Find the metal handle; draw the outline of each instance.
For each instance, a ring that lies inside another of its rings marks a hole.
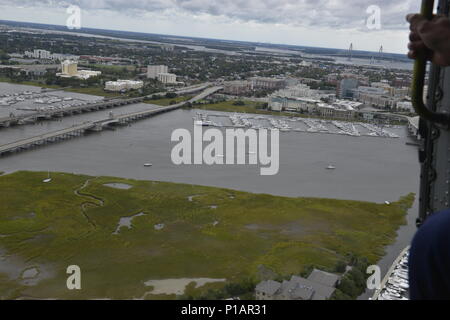
[[[426,57],[423,54],[415,59],[411,92],[412,103],[416,113],[422,118],[429,121],[449,129],[450,127],[450,116],[449,114],[433,112],[425,106],[423,94],[424,82],[426,71]],[[422,0],[421,11],[421,15],[425,17],[428,20],[432,20],[433,16],[434,0]]]

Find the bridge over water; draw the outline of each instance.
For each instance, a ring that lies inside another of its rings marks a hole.
[[[116,116],[112,115],[109,118],[96,121],[88,121],[84,123],[67,128],[33,137],[24,139],[3,145],[0,146],[0,156],[13,153],[19,152],[51,143],[64,140],[83,135],[85,132],[92,131],[101,131],[106,128],[119,125],[124,125],[134,121],[178,109],[190,102],[191,103],[202,99],[222,89],[222,87],[211,87],[213,88],[208,88],[201,93],[190,100],[169,106],[150,109]]]
[[[86,112],[90,112],[132,104],[140,103],[147,99],[151,99],[155,95],[162,95],[166,93],[162,92],[146,96],[125,99],[121,98],[117,99],[106,99],[100,102],[96,102],[82,105],[59,109],[49,110],[42,112],[36,112],[18,115],[11,114],[9,117],[4,117],[0,118],[0,127],[8,127],[12,125],[21,125],[29,123],[34,123],[41,120],[49,120],[53,118],[63,117]],[[173,91],[178,94],[184,94],[197,92],[206,89],[210,84],[204,84],[204,85],[188,87]]]

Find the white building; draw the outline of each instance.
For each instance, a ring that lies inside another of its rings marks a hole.
[[[173,84],[177,83],[177,77],[175,74],[167,73],[159,73],[157,76],[158,81],[159,81],[165,84]]]
[[[52,53],[46,50],[40,49],[36,49],[33,51],[25,51],[24,54],[25,57],[37,59],[54,60],[64,61],[65,60],[78,60],[80,56],[73,55],[56,53]]]
[[[322,95],[320,93],[318,90],[312,90],[308,85],[304,84],[299,84],[295,86],[294,86],[284,89],[279,90],[272,95],[276,96],[290,98],[305,98],[320,99]]]
[[[162,74],[160,73],[167,74],[168,72],[168,66],[162,65],[149,65],[147,69],[147,78],[154,79],[158,79],[158,74]]]
[[[60,75],[73,77],[77,75],[78,71],[77,62],[70,60],[66,60],[61,63],[62,71]]]
[[[61,63],[62,71],[61,73],[57,73],[57,76],[68,78],[72,78],[72,77],[85,80],[91,77],[97,76],[101,75],[101,71],[82,70],[78,70],[78,65],[76,61],[68,60],[66,60]]]
[[[101,75],[101,71],[83,70],[79,70],[76,76],[77,78],[85,80],[90,78],[93,77]]]
[[[79,58],[79,56],[67,54],[53,53],[52,55],[51,53],[50,59],[53,60],[63,61],[66,60],[78,60]]]
[[[51,53],[48,51],[40,49],[35,49],[35,50],[31,52],[29,51],[25,51],[25,56],[30,57],[28,58],[43,59],[50,59]]]
[[[297,98],[287,97],[271,96],[269,99],[269,108],[274,111],[280,111],[284,110],[288,111],[307,112],[313,112],[316,108],[317,104],[322,102],[319,100],[308,98]]]
[[[118,80],[116,81],[109,81],[105,83],[105,90],[109,91],[113,91],[117,92],[130,90],[133,89],[139,89],[143,87],[143,81],[123,80]]]
[[[301,62],[300,65],[302,67],[310,67],[312,66],[312,62],[306,61],[305,60]]]

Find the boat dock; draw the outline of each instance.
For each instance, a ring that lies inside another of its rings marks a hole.
[[[380,299],[381,293],[385,290],[389,280],[393,274],[395,270],[399,265],[400,261],[407,255],[408,251],[409,253],[410,245],[403,250],[395,260],[386,274],[381,283],[380,288],[381,289],[376,290],[374,294],[371,299],[372,300],[382,300],[384,299]]]

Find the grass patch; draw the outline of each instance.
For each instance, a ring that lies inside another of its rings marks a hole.
[[[65,91],[77,93],[92,95],[107,97],[118,97],[123,96],[119,93],[115,92],[108,92],[103,89],[104,88],[98,87],[85,87],[81,88],[68,88],[63,90]]]
[[[370,263],[376,263],[383,254],[384,246],[394,241],[397,228],[405,222],[406,211],[412,204],[415,195],[411,194],[389,205],[357,201],[307,198],[292,198],[250,193],[218,188],[181,184],[107,177],[93,177],[63,173],[52,173],[51,183],[42,183],[48,172],[21,172],[0,176],[0,236],[0,248],[34,265],[43,264],[51,266],[53,275],[35,286],[23,287],[14,280],[3,281],[5,275],[0,274],[0,289],[8,288],[7,292],[0,290],[0,299],[14,294],[40,298],[86,299],[97,298],[131,299],[141,297],[150,290],[142,284],[148,280],[187,278],[199,278],[228,279],[225,283],[213,284],[195,289],[188,288],[188,293],[194,297],[204,294],[205,290],[248,279],[258,279],[258,266],[263,265],[281,276],[297,274],[310,265],[331,269],[339,260],[350,254],[366,257]],[[66,267],[73,264],[80,266],[82,273],[82,290],[66,290]],[[132,220],[132,229],[122,228],[117,236],[113,234],[121,217],[130,216],[140,212],[146,213]],[[124,183],[134,187],[127,190],[107,187],[106,183]],[[89,222],[80,207],[87,202],[93,202],[83,210],[96,227]],[[89,182],[77,196],[74,190],[79,190],[89,178]],[[157,231],[153,226],[163,223],[164,229]],[[148,295],[148,299],[165,297]],[[190,202],[187,197],[197,195]]]

